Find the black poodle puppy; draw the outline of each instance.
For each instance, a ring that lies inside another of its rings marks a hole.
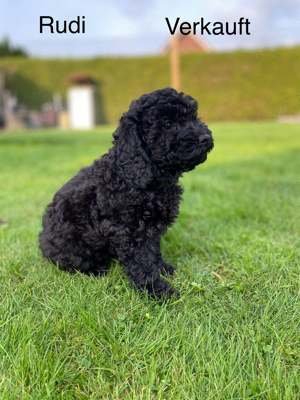
[[[146,289],[151,297],[171,297],[175,292],[174,288],[166,281],[161,279],[160,274],[173,274],[175,269],[163,260],[160,247],[160,239],[178,215],[180,202],[183,191],[177,182],[180,176],[206,160],[207,154],[213,147],[213,140],[211,132],[205,124],[201,123],[197,115],[198,103],[191,97],[170,88],[166,88],[144,95],[132,102],[128,111],[121,117],[119,125],[114,135],[113,148],[90,166],[83,169],[57,192],[49,205],[43,218],[43,230],[40,235],[40,246],[43,255],[64,270],[71,272],[78,271],[89,274],[100,275],[108,270],[110,259],[116,257],[133,284],[139,290]]]

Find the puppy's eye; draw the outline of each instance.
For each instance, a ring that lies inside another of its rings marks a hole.
[[[164,128],[167,130],[169,130],[173,128],[173,124],[171,122],[167,122],[164,124]]]

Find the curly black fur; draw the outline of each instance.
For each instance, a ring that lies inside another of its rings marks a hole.
[[[159,240],[178,215],[181,196],[183,191],[177,182],[180,176],[206,160],[207,154],[214,147],[211,131],[201,122],[197,115],[198,104],[193,98],[170,88],[166,88],[144,95],[132,102],[129,109],[121,118],[119,126],[114,134],[113,148],[90,166],[83,169],[57,192],[49,205],[43,218],[43,230],[40,235],[40,246],[43,255],[64,270],[71,272],[78,270],[84,273],[98,275],[108,271],[110,259],[116,257],[131,281],[137,289],[146,289],[151,296],[171,296],[175,291],[169,283],[161,279],[160,274],[174,274],[174,268],[162,259]],[[166,209],[170,211],[166,217]]]

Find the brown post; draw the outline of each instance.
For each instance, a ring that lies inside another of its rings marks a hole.
[[[180,70],[179,59],[178,44],[179,36],[175,34],[171,36],[171,46],[170,57],[171,77],[171,87],[177,90],[178,91],[180,91]]]
[[[2,95],[4,88],[4,72],[0,71],[0,105],[2,101]]]

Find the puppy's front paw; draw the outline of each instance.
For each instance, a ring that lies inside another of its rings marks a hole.
[[[173,266],[167,263],[163,262],[161,262],[159,266],[160,271],[162,275],[166,276],[170,276],[174,274],[176,270]]]
[[[180,292],[173,287],[171,285],[167,290],[167,291],[162,294],[160,298],[163,300],[167,300],[172,298],[172,297],[176,300],[178,300],[180,297]]]
[[[169,264],[165,264],[163,268],[163,269],[167,275],[171,276],[172,275],[176,272],[176,270],[173,266]]]
[[[178,300],[180,297],[180,292],[178,291],[172,286],[167,282],[160,280],[154,287],[149,290],[148,288],[148,292],[151,297],[158,298],[162,300],[167,300],[173,297],[175,295]]]

